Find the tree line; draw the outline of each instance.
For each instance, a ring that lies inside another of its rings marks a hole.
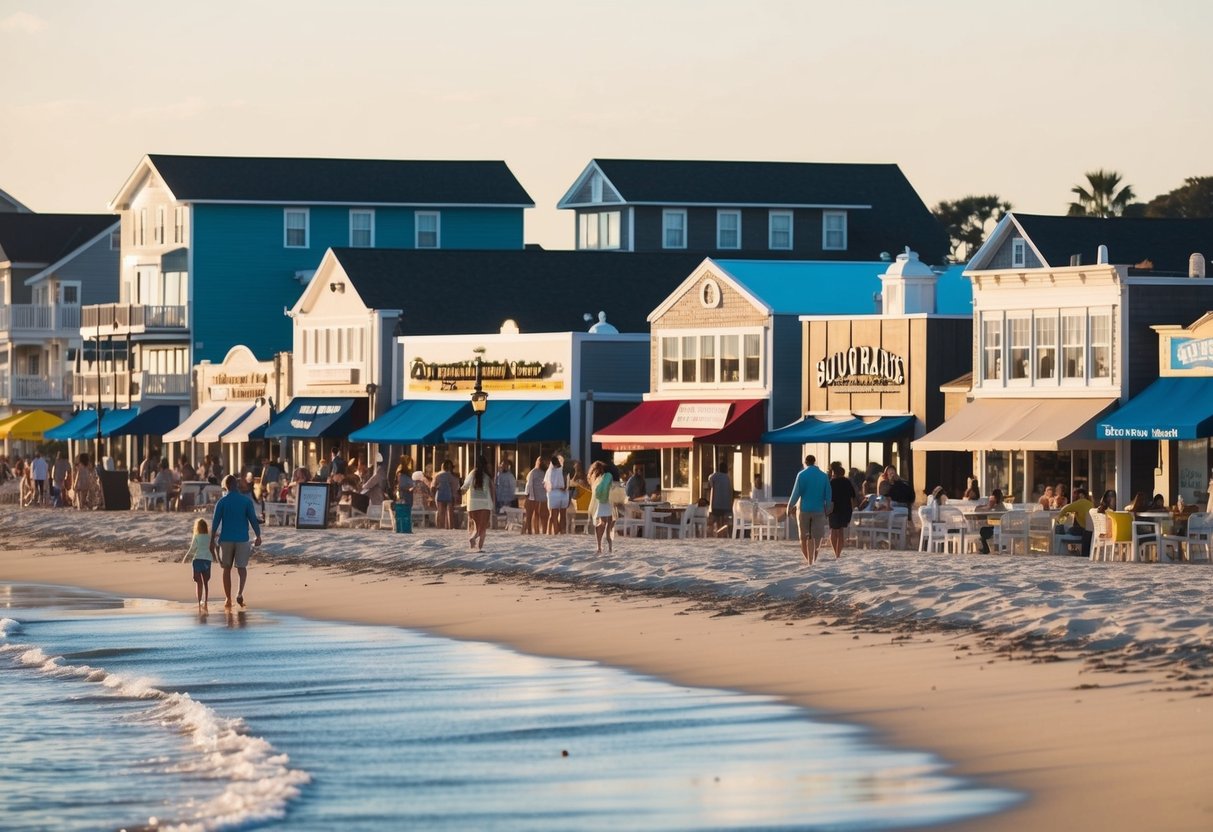
[[[1069,189],[1074,198],[1069,204],[1067,215],[1072,216],[1182,218],[1213,218],[1213,176],[1189,176],[1180,187],[1141,203],[1131,185],[1124,184],[1122,174],[1116,171],[1098,169],[1084,174],[1084,181]],[[968,259],[983,242],[987,234],[1013,206],[994,194],[966,196],[956,200],[941,201],[931,211],[948,232],[950,240],[950,258],[954,261]]]

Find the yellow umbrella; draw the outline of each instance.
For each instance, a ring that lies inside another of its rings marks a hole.
[[[0,430],[5,430],[7,426],[24,416],[25,413],[19,411],[4,417],[0,417]]]
[[[57,416],[42,410],[34,410],[0,422],[0,439],[40,441],[44,439],[43,432],[63,424],[64,420]]]

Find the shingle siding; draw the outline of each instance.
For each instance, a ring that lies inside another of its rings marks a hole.
[[[84,305],[107,303],[114,302],[119,296],[119,251],[110,248],[108,233],[55,272],[58,278],[64,280],[77,280],[81,282],[80,303]]]
[[[996,250],[988,263],[982,266],[982,270],[1006,270],[1014,268],[1040,268],[1044,266],[1030,246],[1025,246],[1025,263],[1021,266],[1013,266],[1012,248],[1014,240],[1023,239],[1020,235],[1014,234],[1008,236]],[[1068,259],[1065,263],[1055,263],[1049,265],[1058,266],[1065,266],[1069,265]]]

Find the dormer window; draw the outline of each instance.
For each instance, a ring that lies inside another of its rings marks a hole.
[[[1026,267],[1026,241],[1022,238],[1014,238],[1011,242],[1011,264],[1013,268],[1021,268]]]
[[[591,202],[596,203],[601,203],[603,199],[603,187],[602,176],[598,173],[594,173],[591,178],[590,182],[591,198]]]

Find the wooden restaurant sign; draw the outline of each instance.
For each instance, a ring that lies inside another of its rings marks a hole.
[[[844,392],[897,392],[905,383],[905,359],[883,348],[862,346],[835,353],[816,362],[816,383],[819,388],[839,388]]]

